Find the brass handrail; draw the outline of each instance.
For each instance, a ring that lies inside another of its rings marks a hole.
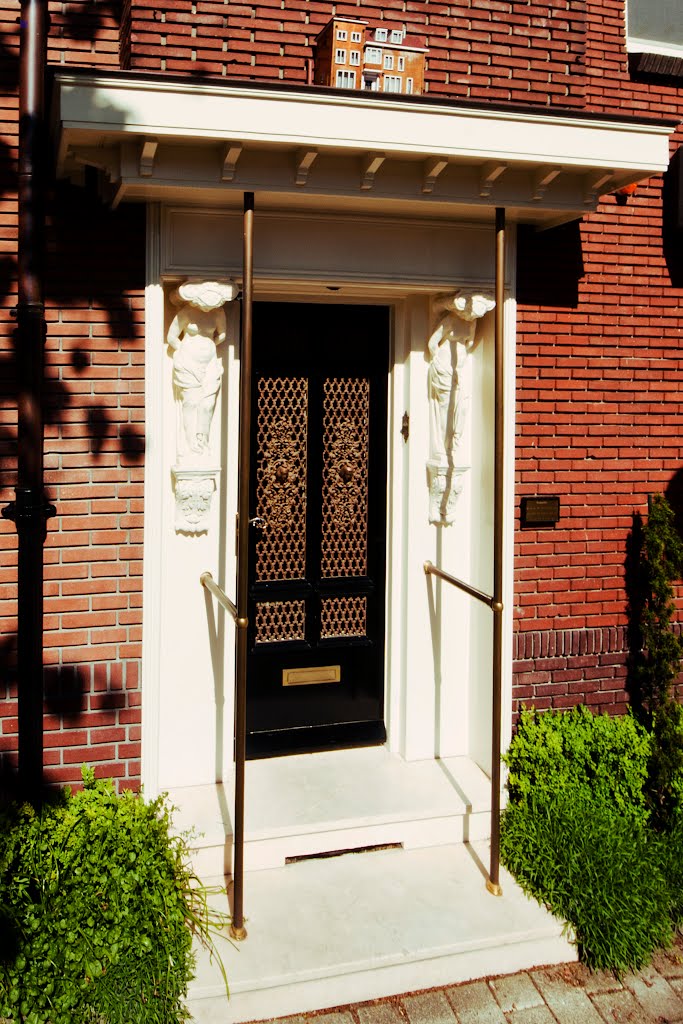
[[[231,937],[237,940],[246,939],[247,933],[244,927],[243,908],[243,828],[244,806],[244,757],[236,756],[235,801],[235,810],[233,826],[233,912],[230,933]],[[200,584],[212,594],[220,606],[232,616],[239,634],[246,628],[246,623],[240,620],[237,607],[224,591],[215,581],[211,573],[207,571],[200,575]],[[239,731],[236,724],[236,741],[239,737]]]
[[[212,574],[208,571],[201,574],[200,578],[200,582],[216,599],[223,608],[230,613],[235,621],[237,617],[237,607],[222,589],[214,580]]]
[[[203,584],[232,615],[236,630],[234,744],[235,772],[235,796],[233,830],[233,885],[231,937],[236,940],[244,940],[247,936],[244,920],[244,839],[247,663],[249,526],[252,521],[249,516],[251,439],[252,337],[254,193],[245,192],[243,206],[243,272],[240,362],[239,447],[237,539],[237,584],[236,605],[213,581],[210,573],[204,573],[200,578]]]
[[[432,562],[428,560],[424,564],[424,570],[426,575],[433,575],[447,582],[480,601],[493,609],[496,604],[495,599],[491,596],[454,576],[435,566]]]
[[[495,895],[502,896],[502,889],[499,882],[499,853],[500,801],[498,789],[500,784],[499,773],[494,770],[496,754],[494,746],[492,773],[492,811],[491,815],[492,851],[490,872],[486,884],[488,891]],[[499,629],[499,622],[503,608],[502,602],[439,568],[428,560],[422,565],[427,576],[432,575],[448,583],[491,608],[494,613],[494,638]],[[497,702],[496,695],[500,693],[501,677],[500,645],[494,642],[494,662],[492,672],[494,707]],[[494,714],[494,720],[498,717]]]
[[[497,208],[495,218],[495,315],[494,338],[494,480],[493,593],[492,597],[436,567],[429,561],[424,563],[425,573],[435,575],[490,607],[493,613],[492,648],[492,717],[491,740],[491,823],[490,868],[486,886],[489,892],[497,896],[503,895],[500,883],[501,755],[502,718],[503,576],[504,487],[503,472],[504,444],[504,351],[505,347],[504,320],[506,243],[506,216],[504,208]]]

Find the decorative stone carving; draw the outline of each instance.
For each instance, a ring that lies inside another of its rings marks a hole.
[[[473,348],[477,321],[494,307],[495,301],[490,294],[469,289],[463,289],[450,296],[440,298],[436,304],[437,323],[428,343],[429,363],[428,382],[430,426],[430,450],[427,468],[430,497],[429,521],[437,525],[448,525],[454,522],[457,499],[462,489],[464,475],[468,468],[461,444],[466,423],[470,396],[469,377],[469,358]]]
[[[169,328],[166,340],[173,357],[173,381],[177,412],[176,441],[176,464],[172,467],[176,505],[175,527],[177,531],[198,533],[207,530],[207,520],[220,469],[212,455],[210,444],[210,431],[223,372],[222,363],[215,350],[226,339],[227,331],[224,304],[235,299],[238,290],[235,283],[189,279],[174,292],[170,300],[179,308]]]
[[[207,521],[211,506],[212,498],[217,486],[218,470],[184,469],[174,465],[173,472],[175,499],[175,531],[194,534],[204,532],[209,528]]]

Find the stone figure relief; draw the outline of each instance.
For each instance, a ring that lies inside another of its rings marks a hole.
[[[189,279],[171,295],[171,301],[178,309],[168,330],[166,341],[172,354],[174,392],[177,411],[176,442],[176,462],[173,469],[176,504],[175,527],[178,532],[200,533],[206,531],[211,502],[220,468],[213,456],[210,445],[210,431],[224,368],[216,350],[227,338],[227,324],[224,306],[235,299],[239,288],[232,282],[208,281]]]
[[[438,525],[451,525],[455,519],[457,499],[462,489],[463,477],[469,468],[461,444],[466,423],[470,396],[470,358],[474,345],[477,321],[495,307],[495,301],[490,293],[468,289],[461,289],[451,296],[442,297],[436,301],[436,325],[428,341],[429,368],[428,373],[428,387],[430,438],[430,448],[427,466],[430,497],[429,522]]]

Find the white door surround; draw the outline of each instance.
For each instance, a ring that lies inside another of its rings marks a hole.
[[[671,124],[417,97],[393,97],[275,84],[188,80],[156,75],[71,69],[55,71],[52,116],[58,175],[83,182],[83,167],[97,168],[101,193],[109,202],[136,201],[148,204],[146,315],[146,442],[143,664],[143,776],[148,791],[213,782],[230,768],[234,629],[201,591],[198,575],[207,569],[230,593],[235,575],[234,538],[238,389],[237,308],[231,309],[223,351],[224,375],[208,448],[221,454],[207,531],[188,536],[175,532],[172,472],[177,436],[170,360],[164,342],[173,315],[169,294],[187,275],[238,279],[241,274],[241,205],[244,191],[255,193],[256,298],[381,302],[393,313],[393,361],[390,379],[386,703],[389,749],[409,759],[470,755],[485,769],[489,764],[491,612],[422,573],[427,559],[484,590],[490,590],[492,537],[492,316],[481,321],[469,363],[472,385],[466,473],[459,501],[460,520],[447,527],[429,524],[425,464],[429,448],[426,345],[433,329],[433,299],[461,288],[492,289],[494,274],[493,218],[496,206],[506,209],[509,237],[506,305],[505,638],[503,653],[503,746],[510,728],[514,422],[514,224],[527,223],[544,229],[594,210],[602,193],[661,172],[668,166]],[[407,443],[400,433],[405,412],[411,420]]]
[[[255,220],[256,300],[379,303],[392,310],[392,356],[389,390],[388,460],[386,707],[387,748],[409,760],[468,755],[487,771],[490,763],[491,613],[442,583],[424,578],[423,563],[427,559],[485,590],[490,589],[492,549],[492,314],[481,322],[472,356],[472,399],[468,439],[470,462],[453,527],[430,525],[425,464],[429,445],[426,345],[433,326],[433,297],[462,287],[493,288],[493,232],[489,225],[373,218],[318,218],[292,214],[258,213]],[[233,524],[236,509],[237,421],[239,374],[237,309],[228,309],[228,336],[222,352],[225,373],[212,428],[212,448],[222,454],[220,479],[206,534],[185,536],[174,531],[171,474],[176,436],[170,362],[163,340],[174,310],[167,301],[173,286],[188,275],[240,279],[241,221],[233,212],[152,206],[149,211],[147,306],[147,448],[143,663],[143,772],[146,791],[206,784],[229,776],[232,759],[234,643],[233,624],[205,595],[198,576],[208,569],[229,594],[234,594],[235,565]],[[507,376],[506,522],[513,520],[514,299],[509,288],[506,302]],[[511,638],[512,536],[506,531],[506,613],[503,706],[504,731],[509,729],[511,702]],[[511,242],[507,281],[515,279]],[[409,418],[409,440],[401,434],[405,412]],[[322,246],[321,235],[340,244]]]

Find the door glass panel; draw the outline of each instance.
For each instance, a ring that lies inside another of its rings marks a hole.
[[[305,636],[305,602],[301,600],[287,601],[257,602],[256,607],[255,636],[255,643],[260,644],[292,640],[303,640]]]
[[[278,377],[263,377],[258,382],[256,515],[266,521],[257,548],[256,582],[305,579],[306,570],[306,482],[308,403],[308,380],[300,378]]]
[[[323,414],[323,451],[321,578],[367,576],[368,474],[370,383],[368,378],[326,378],[324,385]]]
[[[367,629],[367,599],[363,596],[344,596],[321,599],[321,639],[337,637],[365,637]]]

